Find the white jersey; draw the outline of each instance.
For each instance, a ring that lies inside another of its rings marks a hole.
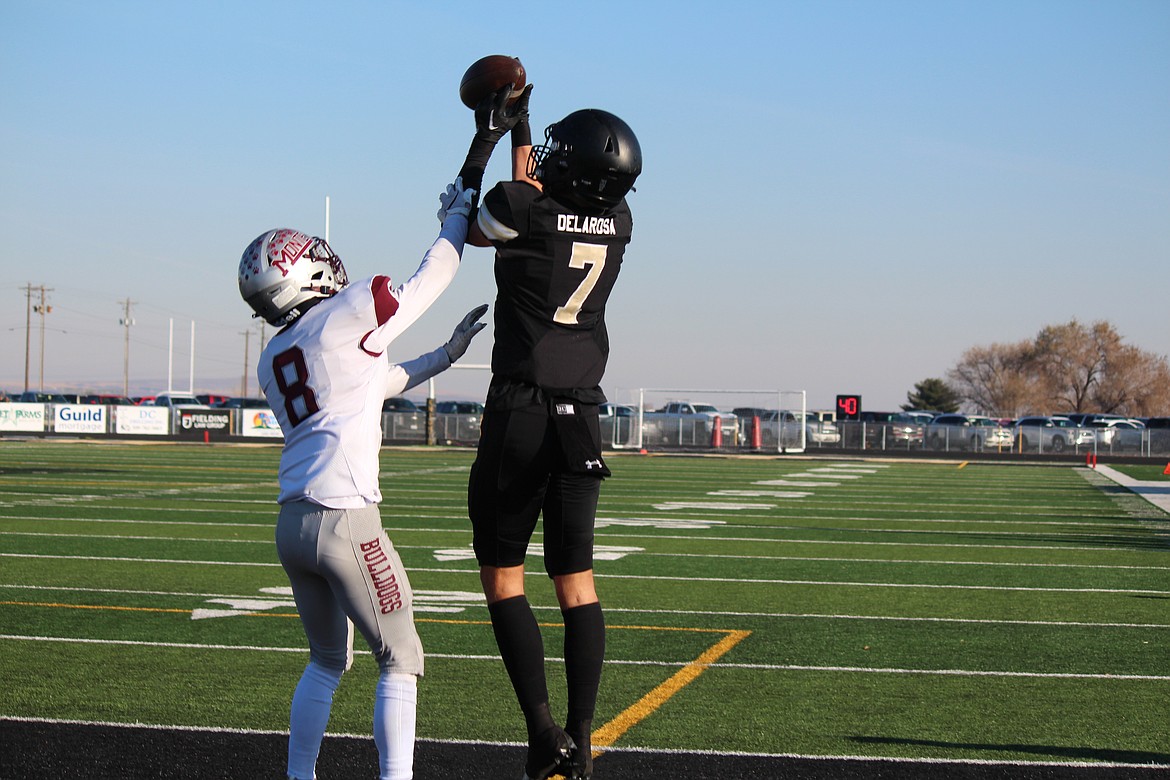
[[[392,341],[408,328],[443,292],[457,272],[467,221],[450,218],[411,279],[394,289],[388,276],[377,276],[350,284],[332,297],[318,303],[270,340],[259,358],[258,375],[266,397],[280,425],[285,442],[280,465],[278,503],[305,499],[336,510],[358,508],[381,501],[378,479],[383,401],[430,378],[451,365],[443,347],[404,364],[391,363],[384,352]]]

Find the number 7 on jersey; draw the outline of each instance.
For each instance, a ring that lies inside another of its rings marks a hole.
[[[589,295],[593,290],[604,269],[608,247],[604,245],[574,242],[569,264],[570,268],[583,269],[588,268],[587,273],[565,304],[558,307],[553,317],[555,323],[567,325],[574,325],[578,323],[578,315]]]

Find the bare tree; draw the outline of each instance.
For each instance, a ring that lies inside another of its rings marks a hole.
[[[1109,322],[1099,321],[1087,326],[1074,319],[1068,323],[1044,327],[1032,341],[969,348],[948,375],[951,384],[967,405],[984,414],[1015,417],[1025,413],[1104,412],[1149,416],[1170,414],[1170,366],[1165,358],[1123,343],[1122,338]]]
[[[1033,368],[1033,353],[1031,341],[1014,344],[995,344],[985,347],[979,346],[968,349],[955,367],[948,372],[948,381],[970,408],[979,413],[1002,417],[1016,417],[1037,409],[1035,397],[1036,377]]]
[[[1101,411],[1117,413],[1133,416],[1152,416],[1165,413],[1170,407],[1170,369],[1165,358],[1145,353],[1134,347],[1124,345],[1108,356],[1105,372],[1092,391],[1092,401]]]
[[[1109,323],[1100,321],[1087,328],[1075,319],[1066,324],[1045,327],[1038,334],[1034,343],[1037,368],[1057,406],[1071,412],[1089,411],[1092,391],[1099,382],[1107,364],[1107,355],[1116,352],[1121,346],[1121,338]]]

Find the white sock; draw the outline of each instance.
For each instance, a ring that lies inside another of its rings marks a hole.
[[[374,735],[379,754],[380,780],[410,780],[413,776],[413,765],[417,704],[417,678],[414,674],[392,673],[382,671],[377,684],[373,721]]]
[[[290,713],[290,730],[287,771],[289,776],[303,780],[312,780],[315,776],[315,765],[329,718],[334,693],[340,682],[342,671],[328,669],[310,660],[294,692]]]

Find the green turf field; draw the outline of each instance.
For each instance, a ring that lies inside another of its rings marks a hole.
[[[613,455],[599,510],[597,573],[610,632],[594,745],[777,754],[922,757],[1039,761],[1170,762],[1170,516],[1082,467],[843,460]],[[272,541],[277,447],[0,441],[0,679],[2,716],[274,730],[286,729],[288,700],[308,654]],[[411,573],[428,667],[420,688],[419,737],[518,743],[524,732],[483,608],[463,505],[471,451],[400,449],[383,452],[383,521]],[[361,654],[337,695],[330,732],[369,734],[374,663]],[[563,709],[560,614],[537,555],[530,560],[529,594],[545,629],[554,712]]]

